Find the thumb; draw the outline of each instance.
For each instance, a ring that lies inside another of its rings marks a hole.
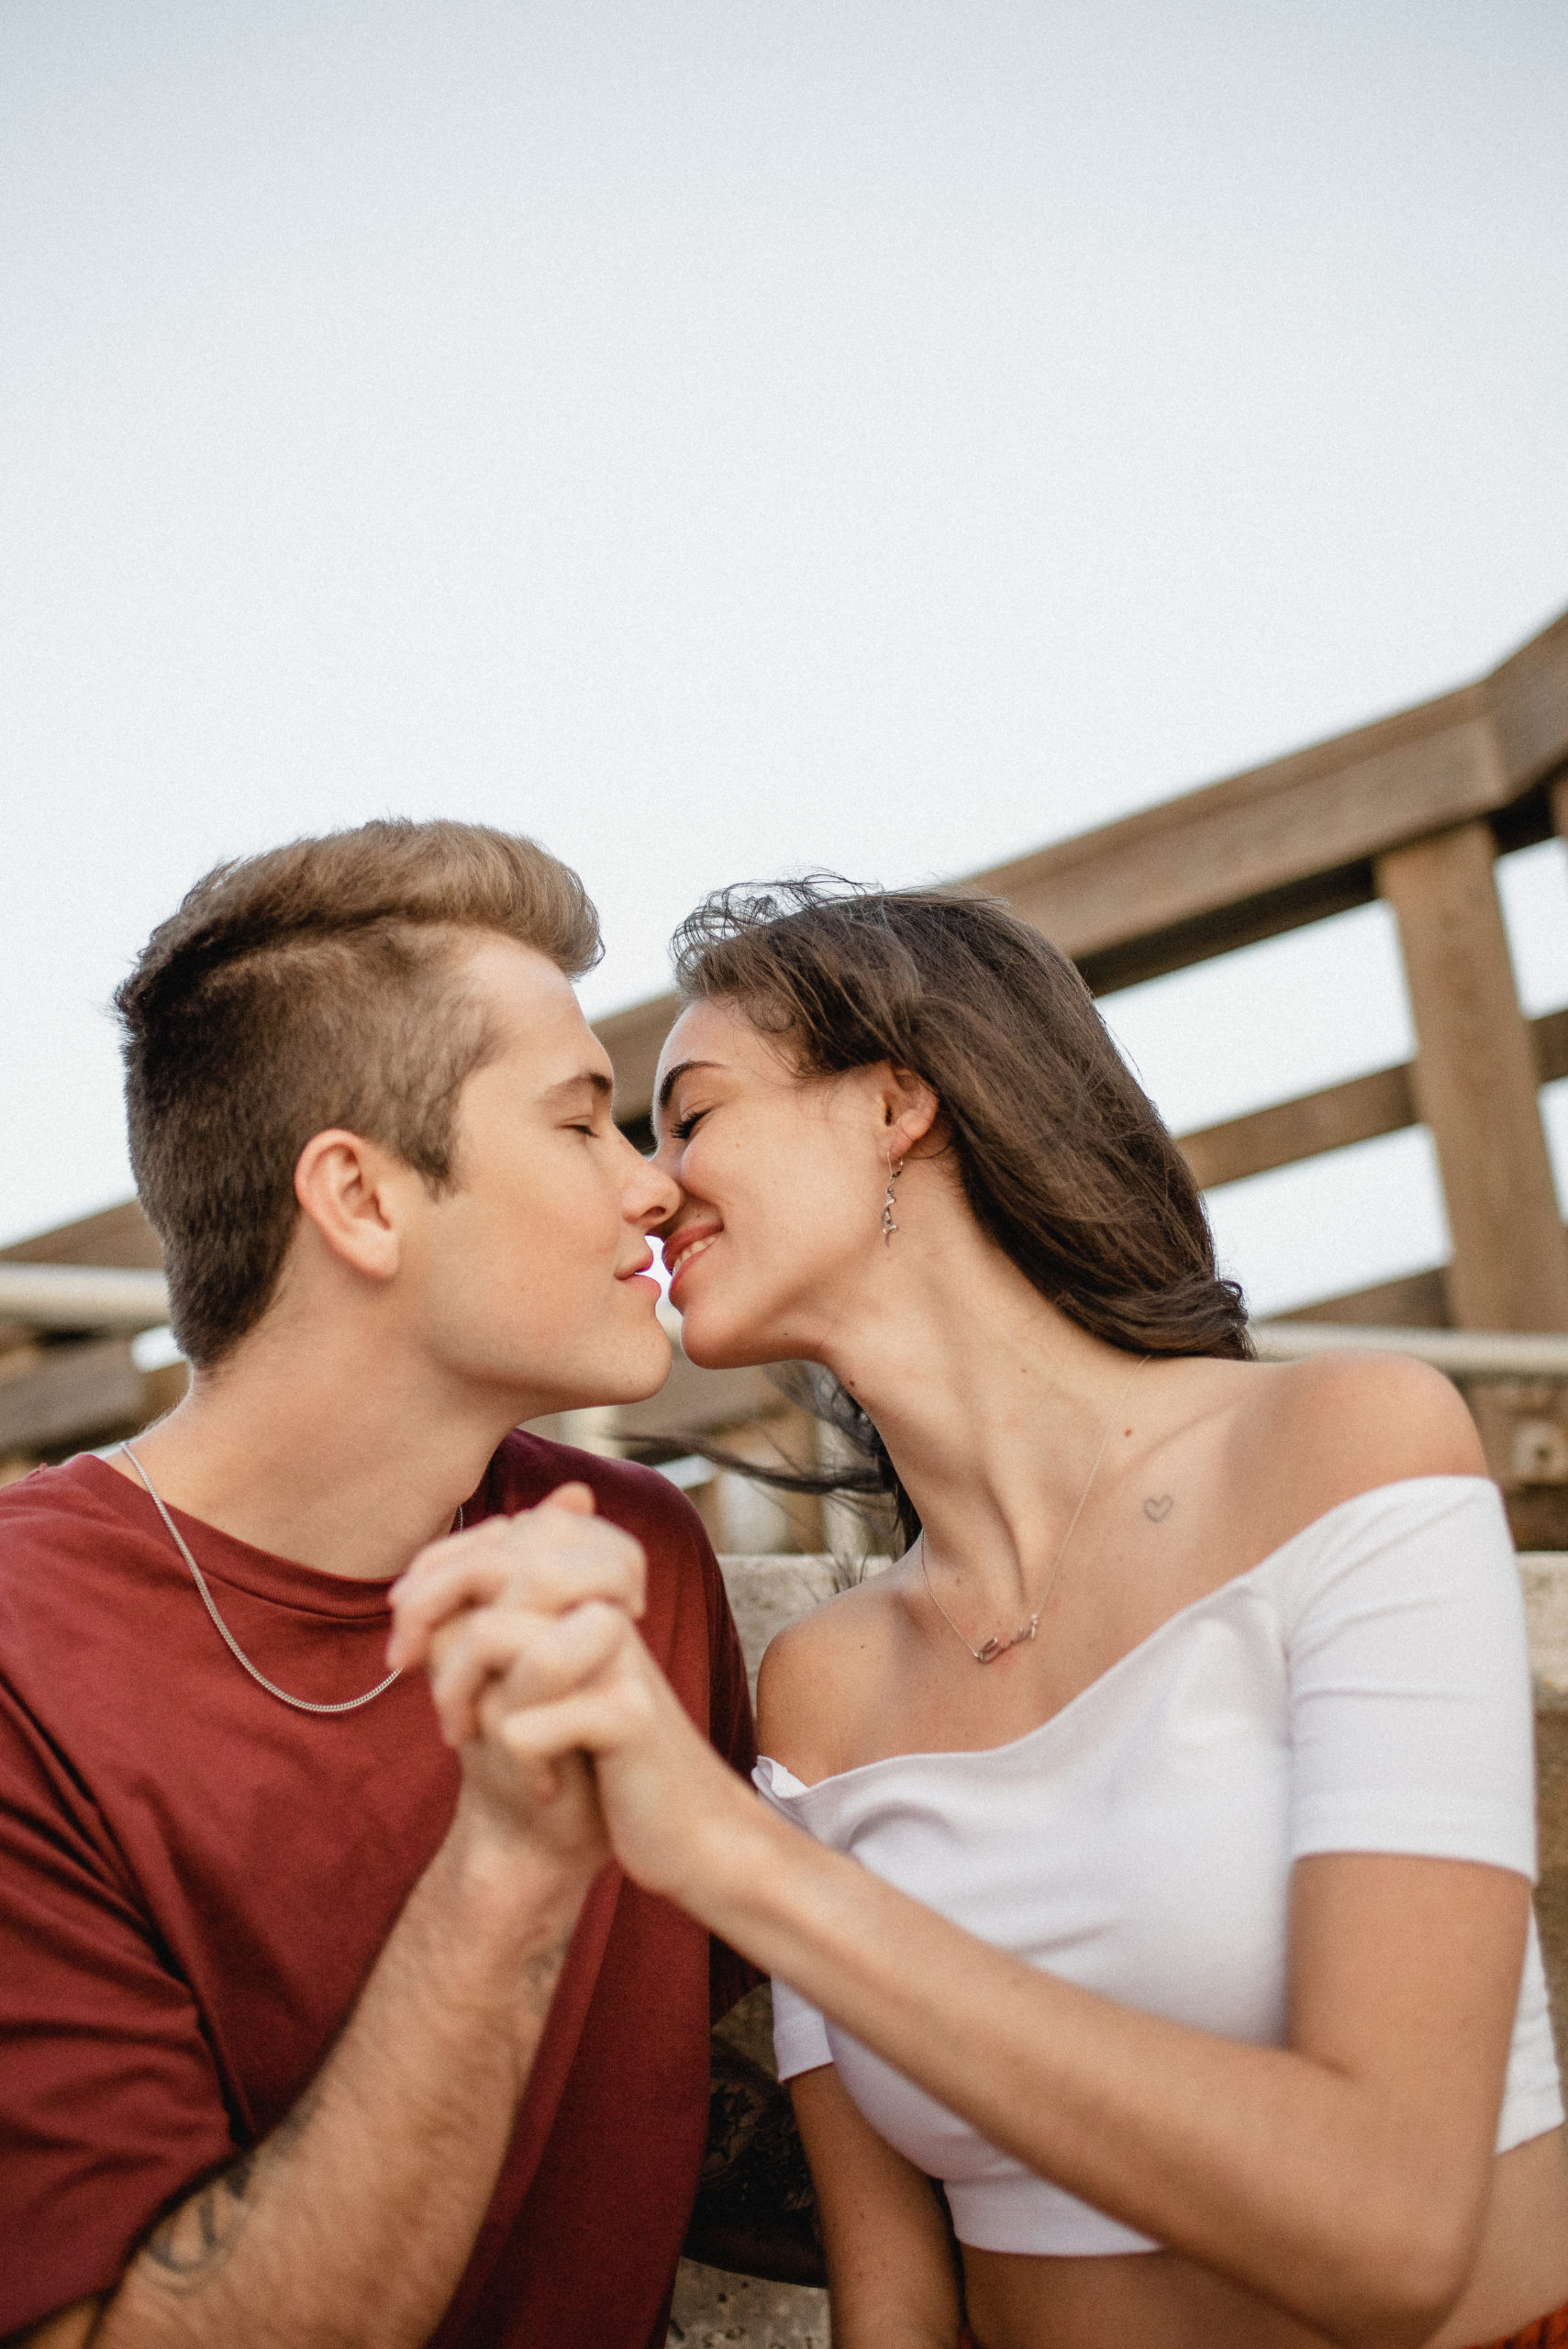
[[[585,1516],[596,1514],[596,1503],[591,1487],[583,1482],[571,1482],[562,1485],[549,1494],[539,1506],[556,1508],[571,1513]]]

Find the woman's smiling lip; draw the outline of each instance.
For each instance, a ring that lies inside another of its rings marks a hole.
[[[670,1275],[669,1292],[673,1299],[675,1286],[695,1256],[706,1250],[719,1234],[721,1227],[711,1225],[705,1227],[689,1227],[679,1234],[672,1250],[670,1242],[665,1245],[666,1262]]]

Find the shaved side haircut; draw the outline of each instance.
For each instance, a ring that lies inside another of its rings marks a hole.
[[[462,1085],[495,1049],[485,1019],[462,985],[461,955],[475,931],[500,935],[545,956],[571,979],[593,966],[601,952],[597,916],[576,874],[530,840],[474,824],[386,818],[215,867],[158,928],[114,998],[122,1027],[131,1158],[140,1200],[163,1245],[175,1339],[193,1364],[210,1368],[257,1324],[272,1300],[299,1216],[293,1178],[300,1152],[316,1132],[341,1126],[397,1153],[436,1194],[453,1186],[456,1109]]]

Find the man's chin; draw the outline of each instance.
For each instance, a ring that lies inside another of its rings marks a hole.
[[[601,1364],[574,1365],[571,1378],[550,1391],[550,1395],[533,1416],[546,1416],[576,1409],[597,1408],[645,1401],[661,1392],[670,1377],[674,1352],[662,1329],[652,1332],[657,1343],[645,1342],[634,1350],[622,1350]]]

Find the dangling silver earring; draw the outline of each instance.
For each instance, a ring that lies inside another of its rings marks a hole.
[[[895,1231],[899,1228],[894,1219],[895,1197],[895,1184],[904,1170],[905,1161],[902,1157],[895,1168],[889,1151],[888,1155],[888,1184],[882,1214],[881,1228],[885,1244],[889,1246]]]

